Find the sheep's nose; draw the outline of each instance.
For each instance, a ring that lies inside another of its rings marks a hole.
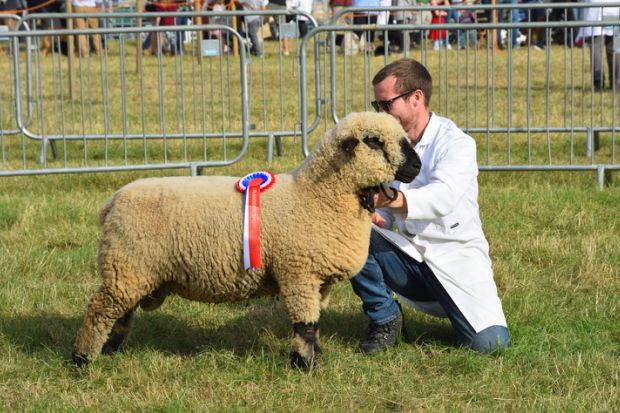
[[[400,142],[401,150],[404,156],[405,160],[401,166],[400,166],[395,175],[395,179],[404,183],[410,183],[419,174],[421,166],[421,162],[417,153],[411,146],[407,138],[403,138]]]

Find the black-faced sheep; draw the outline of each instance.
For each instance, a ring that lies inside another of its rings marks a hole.
[[[332,283],[352,277],[361,269],[367,257],[371,227],[372,196],[378,186],[394,179],[410,182],[419,171],[420,163],[398,121],[386,114],[356,113],[348,116],[326,134],[299,168],[289,173],[277,175],[275,187],[261,193],[260,235],[262,267],[259,271],[245,271],[242,248],[243,228],[243,196],[234,188],[238,178],[220,176],[156,178],[139,180],[121,188],[101,210],[100,220],[103,225],[98,258],[102,283],[90,301],[83,325],[74,344],[73,361],[81,367],[99,353],[110,354],[117,350],[128,336],[138,304],[145,311],[160,307],[167,295],[172,293],[191,300],[215,303],[237,301],[264,295],[280,295],[294,329],[292,361],[293,366],[307,367],[313,362],[318,346],[317,339],[319,315]]]

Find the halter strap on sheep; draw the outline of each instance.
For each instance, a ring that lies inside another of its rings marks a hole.
[[[236,188],[239,192],[244,193],[244,216],[243,239],[244,269],[255,271],[261,269],[260,238],[260,192],[269,188],[275,184],[275,177],[271,172],[265,171],[258,171],[249,174],[240,179],[236,184]]]
[[[376,186],[362,189],[358,195],[362,206],[364,208],[370,212],[375,212],[375,208],[374,195],[379,192],[379,191],[383,193],[385,197],[391,201],[395,201],[398,196],[398,192],[394,188],[388,187],[392,191],[391,195],[387,193],[385,186],[383,184]]]

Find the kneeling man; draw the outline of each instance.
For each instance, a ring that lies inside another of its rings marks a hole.
[[[506,321],[493,277],[488,243],[483,232],[479,214],[476,149],[475,141],[449,120],[430,112],[429,103],[432,92],[432,79],[427,69],[416,60],[402,59],[389,64],[378,72],[372,81],[376,100],[371,103],[376,110],[389,113],[400,121],[422,162],[421,173],[409,184],[392,181],[393,200],[380,193],[375,196],[375,205],[379,208],[373,217],[375,227],[372,232],[368,259],[361,272],[351,280],[355,293],[362,299],[364,312],[370,319],[368,335],[360,347],[363,353],[373,353],[394,345],[401,332],[403,321],[400,307],[393,297],[393,292],[405,303],[433,315],[448,317],[455,330],[459,343],[481,353],[487,353],[506,348],[509,344],[509,335]],[[391,231],[395,219],[399,233]]]

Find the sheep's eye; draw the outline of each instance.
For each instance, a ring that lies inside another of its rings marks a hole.
[[[345,153],[352,153],[359,143],[357,139],[353,137],[349,137],[342,142],[341,145],[342,148]]]
[[[378,150],[383,149],[384,145],[384,142],[379,139],[378,137],[374,136],[366,136],[363,140],[365,144],[371,148],[372,149]]]

